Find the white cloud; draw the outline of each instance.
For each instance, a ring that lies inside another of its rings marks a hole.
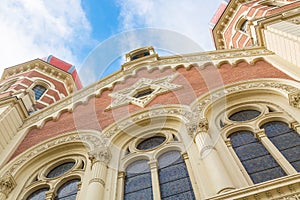
[[[78,55],[83,43],[88,43],[91,31],[91,27],[81,6],[80,0],[53,0],[49,1],[45,0],[12,0],[2,0],[0,6],[0,28],[1,32],[0,43],[1,47],[0,52],[0,73],[2,73],[3,68],[8,67],[37,58],[41,58],[51,54],[56,56],[73,64],[79,64]]]
[[[213,45],[208,26],[209,22],[217,8],[221,4],[222,0],[174,0],[170,1],[162,0],[147,1],[133,0],[118,0],[121,10],[120,18],[122,25],[121,29],[128,30],[133,29],[141,25],[148,27],[152,27],[166,29],[178,32],[193,40],[206,50],[213,50]]]

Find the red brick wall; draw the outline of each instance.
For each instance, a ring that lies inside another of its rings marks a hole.
[[[156,105],[177,104],[183,104],[188,105],[194,101],[198,97],[213,89],[221,87],[224,85],[245,80],[261,78],[281,78],[292,79],[285,74],[264,61],[257,61],[254,66],[244,62],[239,63],[236,67],[229,64],[223,64],[219,69],[213,66],[209,66],[201,70],[199,68],[193,67],[189,70],[181,67],[174,72],[171,68],[164,71],[155,70],[149,73],[146,69],[140,71],[133,77],[131,77],[122,83],[116,84],[112,91],[107,90],[103,92],[99,98],[91,98],[87,104],[82,104],[76,107],[72,113],[64,113],[59,117],[57,121],[50,120],[40,129],[33,129],[28,132],[26,136],[13,155],[14,157],[34,145],[45,140],[67,132],[79,129],[85,129],[102,130],[117,120],[124,118],[130,114],[144,109],[134,105],[127,105],[108,111],[104,110],[110,105],[112,98],[108,96],[111,92],[126,88],[130,86],[140,79],[141,77],[153,79],[166,76],[174,73],[178,73],[178,76],[171,83],[183,85],[183,88],[177,90],[172,92],[161,95],[157,97],[146,106],[149,107]]]

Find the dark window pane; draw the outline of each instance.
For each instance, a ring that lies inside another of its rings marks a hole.
[[[124,200],[152,200],[152,188],[148,188],[141,190],[131,193],[129,193],[125,194]]]
[[[271,141],[291,164],[299,173],[300,171],[300,138],[299,134],[292,129],[290,129],[286,123],[278,121],[273,121],[275,122],[270,122],[263,125],[262,128],[264,128],[266,134]]]
[[[33,89],[35,95],[35,99],[37,100],[40,99],[43,94],[46,90],[46,88],[45,87],[40,85],[36,85]]]
[[[28,200],[41,200],[46,199],[46,192],[50,189],[44,188],[42,189],[40,189],[31,194],[27,199]]]
[[[152,149],[158,146],[164,142],[166,138],[162,136],[154,136],[156,137],[152,137],[145,140],[138,144],[137,149],[142,150],[147,150]]]
[[[233,121],[245,121],[253,119],[260,115],[260,112],[255,110],[243,110],[245,111],[240,111],[230,116],[229,119]]]
[[[193,191],[187,170],[184,162],[181,157],[180,153],[175,151],[171,151],[164,154],[159,157],[159,176],[161,196],[161,199],[165,200],[166,199],[183,199],[187,200],[191,199],[195,199]]]
[[[125,187],[124,190],[124,199],[129,200],[142,199],[149,200],[153,198],[152,193],[152,186],[151,175],[149,167],[148,162],[147,160],[139,160],[129,165],[126,169]]]
[[[47,178],[54,178],[59,176],[65,173],[71,169],[74,165],[76,163],[72,162],[67,162],[69,163],[65,163],[58,166],[53,169],[47,174]]]
[[[57,197],[54,199],[59,200],[76,200],[76,197],[78,189],[78,184],[79,180],[77,179],[73,180],[72,180],[65,183],[60,187],[57,193]]]
[[[278,164],[275,160],[261,143],[254,137],[252,132],[248,131],[239,131],[230,135],[230,139],[233,145],[232,145],[235,152],[239,158],[244,167],[254,183],[258,183],[284,176],[286,175],[285,173]]]

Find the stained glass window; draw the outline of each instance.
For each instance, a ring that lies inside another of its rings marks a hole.
[[[192,187],[186,167],[184,162],[179,152],[175,151],[171,151],[164,154],[159,157],[159,177],[161,196],[161,200],[169,200],[173,199],[180,200],[191,200],[195,199]]]
[[[35,85],[33,89],[35,96],[35,100],[36,100],[40,99],[43,94],[46,90],[46,88],[45,87],[40,85],[36,85],[36,87]]]
[[[81,180],[75,179],[73,180],[71,180],[65,183],[59,188],[57,192],[57,197],[56,195],[55,200],[76,200],[77,193],[78,189],[78,182]]]
[[[143,141],[137,145],[137,149],[142,150],[147,150],[152,149],[158,146],[164,142],[166,138],[162,136],[154,136],[156,137],[152,137],[147,139]]]
[[[240,122],[250,120],[255,118],[260,115],[260,112],[256,110],[242,110],[244,111],[240,111],[236,113],[235,113],[228,118],[233,121],[238,121]]]
[[[127,167],[126,172],[125,184],[124,199],[127,200],[151,200],[153,199],[152,192],[152,187],[151,174],[147,160],[140,160],[135,162],[134,162]]]
[[[54,178],[59,176],[67,172],[68,171],[74,166],[75,162],[69,162],[62,164],[58,166],[53,169],[47,174],[47,178]]]
[[[252,132],[248,131],[239,131],[230,135],[230,138],[233,148],[240,160],[246,170],[254,183],[258,183],[270,180],[281,177],[286,175],[285,173],[275,160],[261,143],[254,137]]]
[[[27,199],[28,200],[41,200],[46,199],[46,192],[50,189],[46,188],[41,188],[43,189],[40,189],[32,193]]]
[[[263,125],[262,128],[264,128],[266,134],[271,141],[278,149],[291,164],[299,173],[300,171],[300,138],[299,134],[292,129],[290,129],[286,123],[278,121],[273,121],[275,122],[270,122]]]

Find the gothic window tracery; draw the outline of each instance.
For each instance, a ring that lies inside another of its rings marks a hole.
[[[279,108],[273,109],[274,105],[272,105],[271,111],[269,106],[262,104],[255,105],[250,104],[237,107],[233,107],[225,114],[229,117],[224,118],[226,126],[220,127],[225,130],[235,130],[226,136],[230,142],[228,147],[233,149],[232,153],[236,155],[237,162],[241,163],[243,167],[242,171],[245,171],[254,184],[267,181],[288,175],[293,174],[292,170],[288,170],[285,166],[289,165],[299,172],[300,164],[300,160],[299,156],[300,150],[300,138],[299,133],[289,127],[289,125],[278,120],[279,118],[293,120]],[[256,131],[250,131],[249,129],[250,125]],[[262,121],[267,121],[263,125],[259,125]],[[281,159],[283,154],[286,160]],[[277,120],[272,120],[273,118]]]
[[[24,199],[29,200],[37,200],[46,199],[46,194],[51,196],[51,199],[60,200],[76,200],[77,194],[80,188],[79,186],[81,181],[81,175],[80,171],[84,171],[84,160],[82,156],[78,156],[73,158],[62,158],[57,160],[57,163],[50,166],[44,166],[42,170],[38,174],[33,182],[31,180],[28,186],[35,186],[32,188],[39,188],[31,192],[23,192],[26,194]]]
[[[37,190],[30,195],[27,199],[28,200],[37,200],[46,199],[46,192],[50,189],[46,188],[42,188],[42,189]]]
[[[57,200],[76,200],[77,193],[78,189],[78,184],[80,180],[78,179],[74,179],[65,183],[58,189],[56,198],[54,199]]]
[[[153,199],[156,192],[160,191],[160,196],[162,200],[177,199],[182,199],[191,200],[195,199],[191,181],[188,172],[185,161],[184,161],[180,152],[173,150],[168,150],[168,142],[180,143],[180,139],[171,132],[167,132],[163,137],[163,133],[149,137],[141,142],[138,140],[132,141],[132,146],[137,148],[132,148],[132,153],[136,156],[140,155],[144,159],[137,160],[133,162],[126,167],[126,171],[124,191],[124,199]],[[145,159],[149,154],[156,155],[160,155],[150,161]],[[152,177],[157,175],[157,184],[152,185],[153,183]],[[156,154],[162,150],[165,149],[163,154]],[[125,156],[130,156],[130,154],[125,154]],[[173,140],[175,136],[176,140]]]

